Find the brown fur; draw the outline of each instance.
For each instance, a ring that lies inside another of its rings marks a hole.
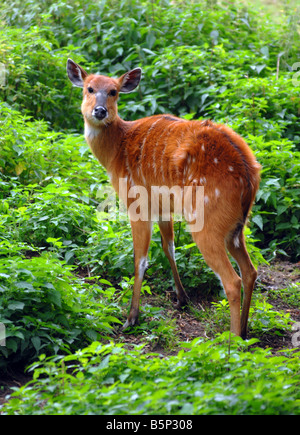
[[[85,122],[86,139],[93,153],[110,174],[113,186],[119,193],[119,179],[127,177],[128,181],[127,197],[122,198],[129,206],[134,200],[128,197],[128,192],[131,186],[144,186],[150,194],[151,186],[204,186],[205,195],[204,226],[202,231],[191,233],[208,264],[220,277],[229,301],[231,313],[231,328],[234,333],[245,337],[251,297],[256,277],[256,273],[246,250],[243,230],[257,191],[260,179],[260,167],[246,142],[229,127],[209,121],[188,121],[169,115],[157,115],[130,122],[123,121],[118,115],[117,106],[118,95],[107,97],[107,106],[108,116],[102,121],[95,120],[92,113],[96,103],[95,95],[96,91],[104,91],[108,95],[112,89],[119,91],[131,79],[126,72],[119,80],[100,75],[88,75],[81,69],[83,81],[83,101],[81,107]],[[138,321],[139,300],[142,278],[141,274],[151,238],[151,225],[150,218],[146,221],[131,222],[135,256],[135,281],[133,298],[130,313],[125,327],[132,325]],[[176,285],[176,289],[179,305],[186,303],[187,297],[179,278],[174,256],[170,250],[174,239],[171,215],[168,222],[159,221],[162,235],[163,248],[170,262]],[[238,263],[241,271],[245,294],[241,319],[240,315],[240,298],[241,280],[231,266],[226,251],[226,247]],[[88,92],[89,86],[94,89],[93,95]],[[152,204],[149,199],[149,216]]]

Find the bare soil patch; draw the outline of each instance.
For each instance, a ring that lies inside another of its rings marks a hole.
[[[300,263],[295,264],[284,261],[274,263],[270,266],[264,265],[259,267],[257,285],[255,291],[266,292],[273,290],[285,288],[292,284],[300,283]],[[166,310],[168,310],[170,317],[176,320],[177,336],[180,341],[191,341],[196,337],[213,338],[213,334],[204,322],[200,322],[192,313],[187,310],[179,311],[164,303],[164,299],[160,298],[159,304]],[[12,392],[12,387],[19,387],[27,383],[32,378],[20,371],[15,371],[6,375],[0,379],[0,405],[4,403],[7,399],[8,394]],[[274,354],[283,349],[292,348],[292,333],[286,332],[282,335],[272,334],[265,334],[259,337],[260,342],[256,345],[265,348],[271,348]],[[279,298],[272,298],[270,302],[275,310],[288,312],[292,320],[296,321],[300,321],[300,307],[291,306]],[[140,344],[145,342],[144,338],[142,334],[136,335],[119,331],[116,338],[120,341],[129,344]],[[201,295],[195,293],[192,297],[192,302],[196,309],[205,311],[212,309],[212,301],[202,300]],[[150,343],[145,346],[145,351],[150,351],[157,352],[163,355],[167,356],[178,353],[176,346],[172,349],[166,349],[159,344],[153,347]],[[157,299],[148,296],[146,301],[157,307]],[[175,296],[172,291],[166,293],[166,299],[172,299],[175,303]],[[255,337],[250,330],[249,338]],[[84,271],[80,274],[84,276]]]

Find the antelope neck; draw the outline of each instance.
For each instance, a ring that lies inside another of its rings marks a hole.
[[[85,138],[90,147],[93,154],[98,159],[102,166],[108,170],[117,154],[123,139],[133,122],[129,122],[122,120],[119,116],[112,122],[106,125],[104,122],[97,126],[91,124],[88,119],[85,118]]]

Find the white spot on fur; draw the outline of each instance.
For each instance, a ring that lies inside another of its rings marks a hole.
[[[174,242],[169,242],[168,246],[168,250],[171,257],[175,262],[175,247]]]
[[[204,197],[204,203],[207,205],[209,202],[209,198],[206,194]]]
[[[205,147],[203,143],[201,148],[204,153],[205,151]]]
[[[128,153],[126,147],[125,149],[125,165],[128,176],[128,180],[131,187],[132,186],[134,185],[133,180],[132,173],[129,163]]]
[[[234,170],[232,166],[229,166],[228,169],[230,172],[233,172]]]
[[[215,274],[219,280],[222,288],[223,288],[223,289],[226,294],[225,289],[223,283],[219,274],[215,272]]]
[[[218,188],[215,189],[215,195],[217,199],[220,195],[220,192]]]
[[[215,165],[216,164],[218,164],[218,159],[216,157],[214,160]]]
[[[233,241],[235,247],[238,248],[239,248],[240,244],[239,238],[240,237],[236,236]]]
[[[163,182],[165,182],[164,171],[164,159],[165,151],[167,147],[168,143],[169,142],[165,141],[163,150],[161,156],[161,174]]]
[[[148,266],[148,262],[147,257],[143,257],[140,259],[139,266],[139,278],[142,280],[144,276],[144,274]]]
[[[154,147],[153,148],[153,165],[152,165],[154,173],[154,176],[156,179],[157,175],[157,168],[156,170],[157,165],[156,154],[159,141],[161,136],[156,140]]]
[[[191,211],[193,212],[188,212],[186,217],[188,223],[189,223],[193,222],[196,218],[196,210]]]
[[[143,156],[144,148],[145,145],[147,140],[150,133],[155,127],[156,125],[161,119],[159,119],[155,121],[148,130],[148,131],[145,136],[143,140],[140,152],[141,160],[142,162],[142,159],[146,156]],[[141,174],[143,179],[144,184],[145,184],[145,180],[144,175],[142,172],[142,168],[141,170]],[[149,159],[148,166],[150,169],[150,161]]]

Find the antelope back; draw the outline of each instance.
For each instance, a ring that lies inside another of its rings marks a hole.
[[[212,212],[216,227],[222,226],[228,230],[236,225],[237,220],[244,224],[247,217],[259,184],[259,165],[246,143],[229,128],[209,121],[188,121],[168,115],[158,115],[136,121],[125,136],[122,142],[122,146],[111,170],[128,179],[128,186],[143,186],[147,189],[149,200],[154,186],[165,186],[172,190],[174,202],[184,200],[185,187],[191,187],[195,191],[197,187],[203,187],[203,202],[205,217],[209,221]],[[195,210],[195,192],[193,192],[189,206],[186,215],[194,216]]]
[[[85,122],[85,136],[94,154],[108,170],[113,185],[124,201],[130,206],[136,196],[131,189],[143,188],[137,193],[146,192],[146,199],[140,200],[140,207],[147,209],[145,215],[150,219],[153,202],[153,187],[162,187],[171,189],[170,213],[174,211],[174,204],[181,204],[184,213],[184,196],[190,195],[188,210],[184,217],[190,216],[192,220],[198,212],[196,208],[197,199],[194,194],[187,193],[186,186],[195,190],[202,186],[204,217],[219,231],[228,231],[236,226],[237,221],[244,225],[259,185],[259,165],[245,141],[228,127],[208,121],[189,121],[168,115],[157,115],[131,122],[125,122],[118,116],[117,101],[120,92],[130,92],[136,88],[140,81],[141,71],[138,67],[116,79],[94,74],[89,75],[78,65],[69,59],[67,68],[69,77],[72,83],[83,88],[83,99],[81,108]],[[126,180],[127,186],[120,191],[120,179]],[[152,216],[162,213],[162,202],[160,198],[159,208]]]

